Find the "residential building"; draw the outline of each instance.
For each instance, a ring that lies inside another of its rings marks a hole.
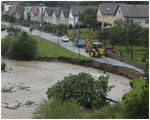
[[[70,25],[75,26],[78,22],[78,20],[80,15],[83,11],[84,7],[82,6],[71,6],[70,10],[69,11],[69,25],[72,24]]]
[[[69,7],[65,7],[61,9],[60,16],[60,23],[63,24],[67,25],[68,27],[69,23],[69,12],[70,8]]]
[[[24,19],[24,6],[19,6],[21,5],[17,6],[16,11],[16,18],[18,19],[22,19],[20,18]]]
[[[14,15],[12,16],[16,17],[16,13],[17,5],[12,5],[12,6],[9,11],[9,16]]]
[[[38,8],[40,7],[36,6],[32,6],[32,7],[30,15],[30,20],[34,22],[38,22]]]
[[[2,14],[7,14],[8,16],[9,12],[9,11],[12,5],[8,4],[4,4],[3,7]]]
[[[127,21],[127,20],[130,21],[136,22],[136,23],[145,28],[148,28],[149,26],[149,6],[147,5],[138,5],[120,4],[115,16],[115,20],[120,19]]]
[[[61,8],[60,7],[56,7],[53,9],[52,16],[52,24],[55,25],[61,24],[60,23],[60,14]]]
[[[75,26],[78,22],[80,16],[84,11],[85,9],[90,8],[94,9],[95,13],[97,9],[97,7],[95,6],[85,6],[87,7],[79,6],[71,6],[70,10],[69,11],[69,24],[72,24],[70,25]]]
[[[42,6],[43,7],[39,7],[38,10],[38,22],[41,24],[43,24],[44,20],[44,14],[46,7]]]
[[[30,20],[30,15],[32,7],[30,6],[26,6],[24,10],[24,19],[26,20]]]
[[[103,3],[99,5],[97,9],[97,21],[101,22],[102,23],[102,27],[104,27],[105,22],[106,23],[111,25],[114,26],[115,16],[116,13],[119,6],[118,4],[114,3]]]
[[[47,7],[44,12],[44,23],[51,24],[52,24],[52,18],[53,8],[55,7]]]

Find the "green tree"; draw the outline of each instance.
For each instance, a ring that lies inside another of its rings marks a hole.
[[[144,47],[148,48],[149,46],[149,29],[147,28],[142,28],[140,32],[140,36],[138,41],[141,41],[141,43]]]
[[[84,24],[88,26],[89,26],[89,31],[90,29],[94,24],[95,26],[96,20],[97,22],[96,18],[96,14],[94,10],[95,9],[90,8],[86,8],[88,9],[85,9],[83,13],[81,15],[79,19],[79,21],[80,21]]]
[[[33,58],[36,52],[37,47],[36,42],[37,44],[36,40],[35,40],[25,32],[21,32],[19,35],[15,36],[15,41],[14,39],[10,46],[8,52],[8,56],[13,59],[22,60],[29,60]]]
[[[59,100],[63,102],[63,101],[74,98],[73,99],[77,100],[77,101],[81,106],[89,108],[96,109],[101,107],[107,104],[108,102],[106,101],[107,93],[111,90],[112,86],[108,86],[108,81],[109,77],[100,76],[98,80],[95,80],[90,74],[84,73],[80,73],[77,75],[71,75],[67,77],[63,78],[65,79],[61,81],[56,83],[53,87],[48,89],[47,94],[49,99],[55,97]]]
[[[68,27],[67,26],[63,24],[59,24],[56,28],[57,29],[58,41],[58,46],[59,44],[59,37],[62,36],[68,32]]]

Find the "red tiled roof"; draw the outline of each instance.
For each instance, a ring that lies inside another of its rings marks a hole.
[[[17,5],[12,5],[11,9],[10,7],[10,12],[13,13],[17,12],[16,11]]]
[[[32,9],[33,14],[38,14],[38,8],[40,7],[36,6],[33,6]]]

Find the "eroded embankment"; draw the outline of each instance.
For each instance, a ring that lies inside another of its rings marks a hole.
[[[124,76],[130,79],[134,79],[139,78],[141,77],[141,73],[133,69],[131,69],[124,67],[120,66],[116,66],[109,64],[98,62],[94,60],[88,61],[89,62],[83,61],[74,60],[70,59],[62,58],[57,59],[47,58],[36,58],[38,59],[33,59],[36,60],[40,61],[55,62],[61,62],[75,64],[83,66],[91,67],[102,70],[108,72],[109,72],[120,75]]]

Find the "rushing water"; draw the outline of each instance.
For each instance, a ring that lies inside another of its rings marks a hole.
[[[63,80],[64,76],[68,76],[70,74],[77,74],[80,72],[84,72],[92,74],[92,75],[96,80],[101,75],[107,75],[103,73],[103,71],[92,68],[84,67],[82,66],[56,62],[46,62],[34,61],[26,62],[24,61],[6,60],[1,60],[6,63],[7,67],[6,68],[6,72],[2,72],[2,88],[13,88],[8,92],[2,92],[2,118],[25,118],[23,119],[31,118],[32,114],[32,113],[39,103],[43,101],[45,99],[47,99],[46,92],[48,88],[55,84],[58,80]],[[110,73],[106,73],[110,75],[109,84],[110,85],[114,85],[115,87],[109,92],[108,97],[114,100],[120,101],[122,97],[123,94],[127,92],[131,89],[129,83],[130,80],[128,78],[118,75]],[[31,105],[28,103],[32,103]]]

